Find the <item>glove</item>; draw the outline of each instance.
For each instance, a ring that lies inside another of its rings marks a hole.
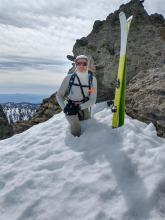
[[[65,107],[64,109],[64,113],[68,115],[74,115],[78,114],[78,113],[80,109],[80,108],[79,104],[76,104],[72,102],[68,102]]]

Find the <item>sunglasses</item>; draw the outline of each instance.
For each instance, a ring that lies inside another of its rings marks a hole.
[[[82,66],[80,65],[84,66],[87,66],[87,63],[85,62],[76,62],[77,67],[78,66]]]

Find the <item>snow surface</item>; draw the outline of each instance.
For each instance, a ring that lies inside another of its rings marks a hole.
[[[93,118],[82,123],[83,134],[79,137],[74,137],[70,134],[68,124],[63,113],[58,114],[54,116],[49,120],[45,122],[34,126],[21,134],[18,134],[8,139],[0,141],[0,220],[110,220],[165,220],[165,139],[157,137],[154,126],[150,123],[149,125],[127,117],[125,126],[117,129],[112,129],[111,124],[112,116],[111,111],[106,105],[106,103],[100,103],[95,106],[93,110]]]

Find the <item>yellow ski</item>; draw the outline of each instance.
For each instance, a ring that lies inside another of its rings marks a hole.
[[[121,35],[120,42],[121,47],[120,48],[120,56],[119,63],[117,80],[115,93],[114,106],[115,112],[114,110],[112,121],[112,127],[115,128],[119,127],[123,125],[124,125],[125,111],[125,107],[126,87],[126,55],[127,39],[129,31],[130,26],[133,16],[132,16],[127,19],[126,19],[124,12],[120,12],[119,16],[120,22]]]

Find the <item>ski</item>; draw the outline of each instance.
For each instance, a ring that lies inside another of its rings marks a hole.
[[[116,87],[115,93],[114,106],[112,122],[112,128],[116,128],[121,126],[124,125],[125,111],[125,107],[126,87],[126,57],[127,39],[128,35],[130,26],[133,16],[130,16],[127,20],[124,12],[120,12],[119,16],[120,24],[120,54],[118,71]]]

